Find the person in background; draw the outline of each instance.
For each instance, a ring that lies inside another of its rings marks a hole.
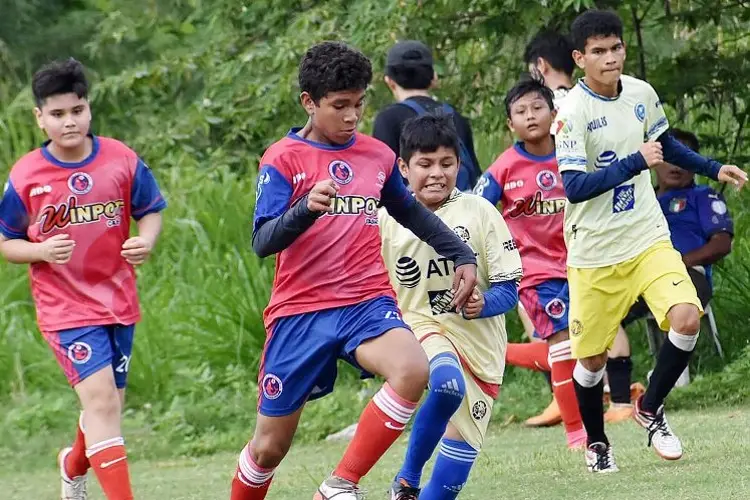
[[[434,99],[430,94],[430,90],[436,86],[437,78],[434,68],[431,50],[423,42],[409,40],[397,43],[388,51],[384,80],[397,102],[381,110],[376,117],[372,135],[388,145],[399,158],[401,132],[404,122],[411,118],[429,113],[442,113],[451,115],[459,137],[459,157],[460,163],[457,184],[457,188],[462,191],[471,191],[482,173],[476,156],[470,122],[448,104]]]

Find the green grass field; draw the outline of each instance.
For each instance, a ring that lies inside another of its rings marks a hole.
[[[645,432],[630,421],[609,427],[621,473],[595,477],[585,470],[581,454],[564,449],[561,429],[527,430],[515,425],[504,427],[497,423],[492,430],[486,447],[461,498],[465,500],[496,499],[594,499],[598,498],[629,499],[750,499],[750,476],[746,472],[750,457],[750,406],[739,409],[719,409],[679,412],[671,416],[671,424],[683,441],[687,454],[678,462],[665,462],[647,448]],[[237,455],[223,453],[202,458],[135,462],[131,467],[137,500],[224,500],[228,498],[228,489]],[[345,445],[341,443],[320,443],[296,446],[278,472],[269,496],[271,500],[295,500],[311,498],[318,483],[336,463]],[[43,470],[28,470],[10,475],[0,471],[0,497],[11,500],[52,500],[57,498],[57,475],[53,465]],[[387,486],[401,459],[406,442],[403,438],[363,483],[369,492],[368,499],[385,499]],[[96,481],[91,480],[91,499],[102,500]]]

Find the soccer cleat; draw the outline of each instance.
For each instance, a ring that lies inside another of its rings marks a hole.
[[[632,417],[633,413],[633,404],[618,404],[612,403],[604,415],[604,419],[606,423],[617,423],[628,420]]]
[[[524,425],[527,427],[548,427],[555,426],[561,423],[562,419],[557,401],[553,398],[551,402],[545,410],[539,415],[532,417],[525,421]]]
[[[60,468],[61,484],[61,500],[87,500],[87,477],[85,474],[81,476],[72,479],[68,477],[64,467],[65,459],[72,450],[73,449],[69,447],[61,450],[58,456],[58,463]]]
[[[590,444],[585,453],[585,459],[589,471],[595,473],[609,473],[618,472],[619,470],[615,462],[611,445],[608,445],[600,442]]]
[[[323,482],[314,496],[312,500],[365,500],[365,492],[357,485],[349,481],[333,476],[331,476]]]
[[[648,446],[653,446],[655,452],[662,458],[666,460],[677,460],[681,458],[683,454],[682,446],[680,440],[672,431],[667,421],[664,411],[664,405],[661,405],[655,413],[646,412],[641,408],[643,397],[642,395],[635,403],[633,418],[637,423],[648,431]]]
[[[420,489],[409,486],[403,479],[399,480],[395,480],[392,485],[390,490],[391,496],[391,500],[418,500],[420,492]]]

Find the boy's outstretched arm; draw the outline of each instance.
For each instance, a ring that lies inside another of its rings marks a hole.
[[[665,161],[689,171],[705,176],[717,181],[729,183],[741,188],[748,179],[748,174],[734,165],[723,165],[719,162],[705,157],[695,152],[677,140],[667,131],[659,136],[657,140],[662,145],[663,151],[663,156]]]

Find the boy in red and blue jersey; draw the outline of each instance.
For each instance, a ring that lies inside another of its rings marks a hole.
[[[261,258],[278,253],[271,300],[264,314],[267,338],[260,369],[258,415],[254,436],[241,452],[231,494],[231,500],[259,500],[265,498],[276,467],[288,452],[305,403],[333,391],[338,358],[346,360],[367,376],[378,374],[387,381],[364,410],[354,438],[331,477],[326,479],[315,494],[316,499],[356,500],[362,498],[359,482],[404,430],[428,381],[428,363],[423,350],[401,317],[382,257],[377,210],[383,205],[395,219],[455,263],[452,303],[457,310],[464,306],[476,283],[476,260],[472,250],[433,214],[410,196],[396,167],[396,155],[383,143],[355,131],[364,107],[365,92],[373,77],[369,59],[342,43],[324,42],[309,49],[300,63],[299,78],[302,104],[309,118],[305,127],[293,129],[265,152],[260,165],[253,231],[253,248]]]
[[[500,203],[504,219],[515,239],[521,255],[524,273],[519,289],[519,298],[534,326],[535,333],[549,345],[549,350],[542,344],[508,344],[507,355],[508,363],[551,372],[553,392],[559,406],[566,433],[568,446],[574,448],[584,446],[586,436],[578,409],[572,378],[575,362],[572,358],[568,330],[568,312],[569,302],[566,263],[567,253],[562,231],[565,195],[557,165],[554,140],[549,132],[555,115],[553,92],[540,81],[530,78],[519,83],[508,92],[505,102],[509,128],[520,140],[500,156],[480,179],[474,191],[496,205]],[[544,355],[528,356],[528,350],[538,351]]]
[[[35,112],[39,126],[49,138],[42,147],[27,154],[13,166],[0,203],[0,252],[10,262],[30,265],[30,280],[39,326],[69,381],[78,394],[83,409],[74,446],[62,450],[58,458],[62,479],[62,499],[86,499],[86,471],[92,467],[108,500],[132,500],[127,461],[120,425],[120,416],[133,344],[134,326],[140,319],[134,266],[143,263],[155,245],[161,226],[161,212],[166,206],[152,173],[138,155],[118,140],[90,135],[91,112],[88,101],[88,85],[81,63],[71,59],[44,67],[34,75],[32,87],[37,106]],[[130,237],[130,218],[137,220],[138,236]]]

